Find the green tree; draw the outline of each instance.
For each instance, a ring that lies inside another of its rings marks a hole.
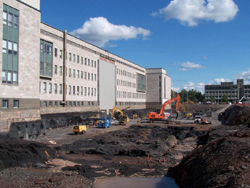
[[[222,97],[222,102],[228,102],[229,100],[228,99],[228,95],[226,94],[225,93]]]

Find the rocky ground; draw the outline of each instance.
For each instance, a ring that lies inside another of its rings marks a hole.
[[[244,107],[232,106],[225,111],[220,106],[207,105],[202,108],[198,106],[201,110],[209,107],[213,112],[213,117],[207,119],[213,123],[206,125],[194,124],[192,120],[182,121],[172,121],[168,124],[156,123],[149,123],[137,124],[137,120],[133,120],[127,125],[114,125],[107,129],[102,129],[89,125],[85,135],[76,135],[72,134],[72,127],[57,128],[46,130],[46,134],[28,138],[37,142],[11,138],[4,136],[0,136],[0,184],[4,187],[94,187],[93,182],[95,178],[119,176],[161,177],[167,175],[174,178],[179,187],[245,187],[250,186],[249,178],[250,176],[250,154],[249,145],[250,141],[249,120],[250,116],[249,107]],[[228,125],[222,125],[217,119],[220,112],[223,112],[223,122]],[[52,117],[55,127],[58,127],[55,122],[59,120]],[[16,133],[13,128],[10,135],[15,135]],[[47,117],[47,123],[52,121]],[[25,133],[33,133],[36,131],[29,131]],[[77,121],[78,117],[73,119]],[[22,128],[18,128],[21,132]]]

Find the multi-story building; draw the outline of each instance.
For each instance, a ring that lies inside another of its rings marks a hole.
[[[244,79],[237,79],[237,83],[235,84],[232,82],[221,82],[221,84],[219,85],[205,85],[205,97],[206,101],[214,101],[218,103],[221,103],[224,95],[227,95],[228,97],[229,102],[236,103],[240,100],[243,96],[250,97],[250,85],[244,85]]]
[[[40,0],[1,0],[0,12],[4,16],[0,18],[0,38],[2,45],[0,52],[0,71],[2,76],[0,80],[0,130],[7,129],[12,121],[39,119],[41,114],[50,113],[76,112],[87,111],[108,110],[113,108],[113,106],[121,107],[130,106],[135,109],[150,107],[155,102],[159,105],[166,100],[170,98],[171,84],[171,80],[164,69],[146,69],[134,63],[75,37],[67,33],[67,31],[61,31],[46,24],[41,22]]]

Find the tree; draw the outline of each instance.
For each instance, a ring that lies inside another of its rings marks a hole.
[[[222,102],[228,102],[229,100],[228,99],[228,95],[226,94],[225,93],[222,97]]]

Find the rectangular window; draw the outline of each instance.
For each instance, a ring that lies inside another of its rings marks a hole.
[[[43,82],[43,93],[46,93],[46,82]]]
[[[88,66],[90,66],[90,59],[88,59]]]
[[[3,24],[7,25],[7,12],[5,11],[3,11]]]
[[[93,67],[93,60],[91,60],[91,67]]]
[[[85,58],[85,65],[87,65],[87,58]]]
[[[96,82],[96,74],[94,74],[94,79]]]
[[[47,102],[45,100],[43,103],[43,107],[47,107]]]
[[[62,84],[60,84],[59,87],[59,94],[62,94]]]
[[[69,95],[71,95],[71,85],[69,85]]]
[[[137,91],[141,91],[145,92],[146,90],[146,76],[141,74],[137,73]]]
[[[83,95],[83,86],[81,86],[81,95]]]
[[[52,91],[52,83],[49,83],[49,92],[51,95]]]
[[[81,57],[81,64],[83,64],[83,57]]]
[[[81,79],[83,79],[83,71],[81,71]]]
[[[77,78],[79,78],[79,70],[77,70]]]
[[[94,61],[94,66],[96,69],[96,61]]]
[[[59,70],[59,74],[61,77],[62,73],[62,66],[58,67],[60,68]]]
[[[87,78],[87,72],[85,72],[85,81]]]
[[[49,101],[49,107],[52,107],[52,101]]]
[[[91,88],[91,96],[93,96],[93,88]]]
[[[54,84],[54,94],[57,94],[57,84]]]
[[[73,86],[73,95],[75,95],[75,86]]]
[[[73,69],[73,76],[75,79],[75,69]]]
[[[88,73],[88,80],[90,80],[90,73]]]
[[[75,54],[73,54],[73,62],[75,62]]]
[[[96,87],[94,90],[94,96],[96,96]]]
[[[14,100],[13,103],[13,108],[19,108],[19,100]]]
[[[88,87],[88,96],[90,96],[90,87]]]
[[[48,76],[51,77],[52,75],[52,64],[53,66],[52,57],[52,43],[42,40],[40,40],[40,75],[44,76]]]
[[[71,77],[72,76],[71,69],[70,67],[69,69],[69,77]]]
[[[62,58],[62,53],[63,53],[61,49],[60,51],[60,58]]]
[[[58,107],[58,103],[59,102],[55,101],[55,107]]]
[[[69,53],[69,61],[71,61],[72,57],[71,58],[71,53]]]
[[[8,100],[2,100],[2,108],[8,108]]]
[[[54,53],[56,58],[58,54],[57,55],[58,51],[57,53],[57,49],[56,47]]]
[[[93,82],[93,73],[91,73],[91,79]]]
[[[57,74],[57,65],[55,65],[54,68],[54,74]]]
[[[78,96],[80,91],[79,90],[79,86],[77,86],[77,94]]]
[[[84,96],[87,96],[87,89],[88,88],[84,87]]]
[[[77,55],[77,63],[79,63],[79,55]]]

